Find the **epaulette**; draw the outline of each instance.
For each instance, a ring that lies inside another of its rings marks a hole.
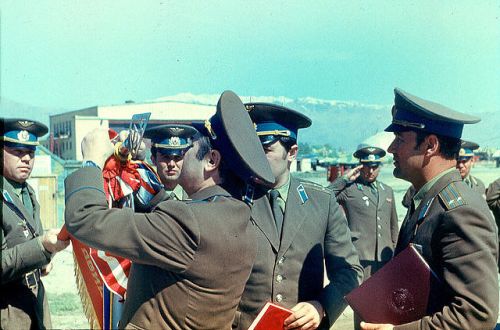
[[[438,194],[441,200],[444,204],[445,205],[447,210],[451,210],[462,205],[468,204],[466,202],[461,195],[458,190],[454,183],[452,182],[447,186]]]
[[[333,192],[328,188],[321,185],[320,184],[309,181],[304,181],[300,180],[300,183],[305,187],[313,189],[319,191],[329,193]]]
[[[220,197],[231,197],[230,195],[218,194],[220,195],[215,195],[208,197],[204,199],[192,200],[185,200],[184,202],[187,204],[206,203],[209,203],[217,201],[219,198]]]

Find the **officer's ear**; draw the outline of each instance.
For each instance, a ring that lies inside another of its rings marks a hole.
[[[437,136],[433,134],[430,134],[426,137],[425,142],[425,155],[428,156],[432,156],[438,154],[440,149],[440,142]]]
[[[205,164],[205,170],[208,171],[212,171],[218,169],[220,165],[222,158],[220,152],[217,150],[212,149],[207,153],[206,158],[207,160]]]
[[[295,144],[290,147],[290,148],[287,155],[287,160],[290,161],[295,161],[297,157],[298,153],[298,146],[299,145]]]

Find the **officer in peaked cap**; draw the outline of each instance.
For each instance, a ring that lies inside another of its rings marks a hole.
[[[345,212],[355,247],[358,252],[361,264],[364,270],[364,280],[368,279],[391,259],[397,242],[398,232],[398,219],[396,211],[394,194],[392,188],[378,180],[381,162],[386,153],[383,149],[372,146],[360,145],[353,155],[359,159],[360,165],[343,176],[334,181],[330,187],[335,192],[337,200]],[[359,330],[360,317],[354,313],[354,328]]]
[[[169,124],[167,125],[162,125],[147,129],[143,137],[151,139],[151,160],[156,167],[158,174],[165,189],[165,198],[168,199],[172,198],[178,200],[183,198],[184,193],[181,186],[177,183],[182,169],[182,161],[184,154],[193,146],[193,138],[198,131],[192,126],[176,124]],[[162,194],[156,196],[161,196],[164,192],[159,192]]]
[[[298,129],[311,126],[311,120],[303,114],[282,106],[266,103],[247,103],[246,107],[255,125],[256,131],[264,149],[276,182],[270,185],[258,187],[252,210],[252,218],[255,222],[257,257],[238,308],[233,324],[234,329],[247,329],[268,300],[293,309],[293,314],[284,321],[291,328],[299,328],[307,324],[316,327],[328,328],[337,318],[346,306],[342,296],[358,285],[362,272],[356,252],[352,243],[347,223],[331,191],[319,185],[290,176],[290,167],[298,152],[297,139]],[[323,287],[324,271],[324,261],[330,282],[329,286]]]
[[[395,139],[387,150],[394,155],[395,176],[413,183],[415,192],[400,230],[395,253],[398,254],[412,244],[421,252],[422,256],[441,280],[441,286],[432,284],[426,316],[412,322],[394,326],[393,329],[494,329],[498,315],[499,293],[497,272],[498,244],[497,229],[493,218],[484,199],[465,185],[456,167],[456,160],[460,148],[463,125],[478,122],[479,118],[454,111],[439,104],[416,97],[399,89],[395,89],[395,102],[392,122],[386,130],[395,133]],[[362,324],[363,329],[392,329],[392,325],[380,325]]]
[[[471,175],[470,172],[473,166],[474,162],[474,150],[479,149],[479,144],[469,141],[462,140],[461,147],[458,155],[456,168],[458,169],[463,180],[470,188],[478,193],[486,199],[485,186],[483,182],[478,178]]]
[[[221,94],[215,115],[206,121],[204,132],[190,137],[192,131],[186,128],[182,134],[178,130],[174,130],[177,135],[168,137],[168,142],[155,142],[155,148],[176,145],[186,147],[179,182],[191,200],[169,200],[161,202],[148,214],[140,214],[124,209],[107,210],[106,196],[102,191],[103,181],[99,168],[85,167],[71,174],[65,181],[66,205],[65,218],[68,232],[86,244],[129,259],[133,262],[128,282],[127,296],[119,328],[161,329],[229,329],[246,282],[251,271],[256,251],[250,206],[241,200],[242,182],[253,182],[257,177],[262,182],[272,183],[274,178],[245,107],[236,94],[228,91]],[[113,151],[113,147],[102,142],[107,140],[107,131],[96,130],[83,138],[82,147],[83,156],[99,167]],[[239,177],[239,181],[227,180],[235,176]]]
[[[45,329],[51,328],[51,322],[46,294],[40,277],[48,274],[52,266],[50,262],[54,254],[67,246],[70,241],[58,241],[57,236],[59,230],[51,229],[44,234],[40,217],[40,208],[34,190],[26,181],[29,177],[33,168],[36,147],[39,145],[38,138],[48,133],[48,128],[41,123],[32,120],[15,118],[0,118],[0,138],[3,166],[1,191],[2,195],[2,262],[0,308],[2,322],[1,329]]]

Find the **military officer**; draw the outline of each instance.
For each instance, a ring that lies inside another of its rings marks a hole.
[[[442,282],[441,288],[431,291],[431,297],[441,297],[442,304],[432,307],[424,317],[409,323],[395,326],[388,324],[362,324],[363,329],[494,329],[498,315],[499,293],[497,273],[498,241],[495,223],[487,207],[486,201],[467,187],[455,167],[460,145],[460,140],[464,124],[476,123],[481,119],[457,112],[436,103],[419,98],[399,89],[395,89],[395,103],[392,114],[392,124],[387,127],[386,131],[394,132],[395,138],[388,150],[394,157],[394,176],[412,182],[416,192],[401,228],[395,254],[399,253],[411,243],[421,250],[422,255]],[[431,298],[432,303],[437,301]]]
[[[103,143],[102,131],[96,131],[85,138],[82,144],[82,151],[87,167],[78,170],[66,179],[66,225],[69,232],[85,244],[128,258],[133,261],[128,283],[128,291],[120,327],[140,329],[230,329],[238,303],[251,270],[256,250],[249,205],[241,201],[241,187],[226,178],[235,175],[244,183],[256,178],[264,182],[274,182],[273,176],[246,110],[240,100],[234,93],[228,91],[223,93],[218,102],[216,114],[206,122],[207,130],[206,135],[196,134],[193,138],[193,144],[184,154],[179,182],[192,200],[186,201],[168,200],[160,203],[149,214],[137,214],[128,209],[107,210],[105,195],[102,191],[103,183],[99,168],[112,151],[112,147]]]
[[[497,228],[500,228],[500,177],[498,179],[491,183],[488,187],[486,195],[486,200],[488,205],[494,216]],[[500,269],[500,258],[499,260],[499,271]],[[500,230],[499,232],[499,242],[500,240]]]
[[[250,103],[246,106],[253,121],[277,183],[259,189],[252,208],[252,218],[256,224],[257,248],[257,257],[238,308],[233,327],[239,329],[247,329],[265,303],[270,301],[292,309],[293,313],[285,322],[285,329],[317,328],[321,323],[323,327],[329,327],[346,307],[343,296],[358,285],[362,277],[362,271],[357,254],[350,238],[349,228],[332,191],[314,183],[298,179],[290,175],[290,164],[295,161],[298,150],[297,141],[298,129],[311,126],[310,119],[298,112],[281,106],[265,103]],[[324,262],[330,283],[324,288]]]
[[[158,174],[165,189],[165,198],[168,199],[182,200],[184,193],[178,182],[182,166],[183,157],[185,153],[192,145],[192,141],[191,136],[194,136],[196,129],[192,126],[176,124],[160,125],[147,130],[143,137],[151,139],[151,160],[156,167]]]
[[[2,182],[2,225],[1,252],[2,256],[0,308],[2,329],[51,329],[51,323],[47,299],[41,277],[49,273],[52,266],[51,261],[53,255],[67,246],[70,241],[61,241],[57,239],[58,230],[54,229],[44,233],[40,217],[40,206],[37,201],[34,190],[27,182],[33,169],[36,147],[39,143],[38,138],[46,134],[48,129],[45,125],[32,120],[12,118],[0,118],[0,141],[3,161]]]
[[[354,172],[353,177],[349,178],[342,176],[331,185],[336,194],[338,202],[345,212],[351,233],[353,243],[359,255],[360,262],[364,270],[364,280],[366,280],[392,258],[398,235],[398,220],[396,212],[394,195],[391,188],[377,179],[380,172],[381,162],[386,153],[383,149],[361,144],[353,155],[361,164]],[[355,327],[358,328],[361,320],[355,315]]]
[[[473,190],[480,194],[484,198],[486,198],[485,193],[485,185],[480,179],[473,176],[470,173],[474,163],[474,153],[473,151],[479,148],[478,144],[473,142],[467,141],[462,140],[456,167],[459,171],[463,181]]]

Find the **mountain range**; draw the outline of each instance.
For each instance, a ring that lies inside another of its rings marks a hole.
[[[323,145],[327,144],[334,148],[347,151],[355,149],[359,143],[383,131],[391,120],[391,105],[364,104],[354,101],[327,100],[309,97],[295,98],[267,96],[250,97],[242,96],[243,102],[268,102],[282,105],[298,111],[310,117],[313,123],[311,127],[299,131],[299,141],[313,145]],[[492,113],[473,113],[483,119],[480,123],[473,125],[465,125],[463,138],[474,141],[487,148],[500,148],[500,111]],[[76,110],[77,109],[45,108],[3,98],[0,101],[0,113],[6,117],[24,117],[40,121],[48,125],[50,115]],[[214,94],[202,94],[196,95],[188,93],[173,95],[145,101],[145,103],[151,102],[174,101],[196,104],[215,105],[219,96]]]

